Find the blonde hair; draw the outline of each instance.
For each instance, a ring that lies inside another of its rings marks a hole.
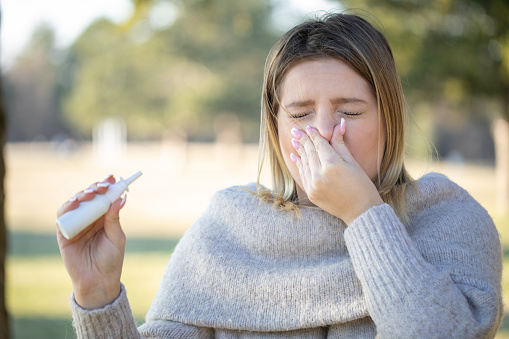
[[[413,185],[413,181],[405,169],[404,160],[406,114],[406,103],[390,46],[382,34],[364,19],[356,15],[336,13],[302,23],[284,34],[271,50],[266,60],[261,105],[260,149],[258,175],[258,194],[261,198],[271,200],[285,209],[294,209],[298,202],[296,185],[286,165],[280,148],[277,122],[280,105],[280,94],[282,82],[287,71],[297,63],[312,59],[335,58],[345,63],[354,69],[371,85],[376,97],[380,114],[385,120],[386,140],[378,175],[378,179],[375,184],[384,202],[392,206],[402,221],[407,224],[408,217],[405,205],[406,191],[409,185]],[[268,157],[272,177],[273,191],[270,193],[259,184],[265,157]]]

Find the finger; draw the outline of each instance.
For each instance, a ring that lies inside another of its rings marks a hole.
[[[79,202],[92,200],[95,196],[97,192],[97,188],[89,187],[91,188],[88,188],[83,191],[76,194],[76,197]]]
[[[305,141],[307,137],[304,132],[293,128],[291,131],[292,136],[294,137],[291,142],[298,155],[300,159],[299,163],[302,167],[301,178],[304,174],[310,176],[309,164],[308,157],[303,146]]]
[[[103,180],[103,181],[107,181],[113,184],[114,182],[115,184],[115,179],[113,175],[114,174],[108,174]]]
[[[112,175],[108,175],[103,181],[94,183],[92,184],[86,189],[82,191],[77,193],[75,196],[76,197],[78,201],[87,201],[92,200],[95,196],[97,194],[103,194],[108,188],[111,184],[115,183],[115,179]]]
[[[303,145],[301,145],[299,141],[298,141],[294,138],[292,138],[291,142],[293,147],[294,147],[296,153],[299,157],[301,161],[299,162],[304,166],[308,166],[308,159],[304,148]]]
[[[349,163],[357,163],[353,157],[347,147],[344,141],[344,135],[346,131],[346,123],[344,118],[341,119],[341,124],[335,127],[333,131],[333,134],[331,138],[331,146],[340,157]]]
[[[290,159],[295,163],[298,169],[300,178],[301,178],[302,188],[305,190],[307,186],[308,178],[311,178],[309,172],[309,167],[304,165],[301,158],[293,153],[290,154]]]
[[[308,156],[305,150],[303,145],[301,145],[301,142],[305,142],[306,137],[304,133],[295,129],[292,129],[291,134],[295,137],[291,141],[293,147],[298,155],[298,161],[291,159],[296,163],[299,170],[299,175],[303,181],[303,185],[305,186],[304,182],[306,182],[308,177],[311,181],[311,171]],[[299,138],[299,141],[295,138]]]
[[[311,169],[312,172],[315,177],[318,178],[321,172],[322,159],[321,158],[323,151],[319,152],[319,150],[325,147],[322,143],[327,143],[325,139],[321,136],[317,130],[308,126],[306,128],[306,135],[302,138],[304,141],[304,148],[308,156]]]
[[[314,143],[316,147],[317,153],[322,165],[322,170],[325,164],[333,164],[340,160],[340,156],[332,146],[330,142],[321,135],[318,130],[312,128],[308,128],[307,131]]]
[[[57,217],[59,217],[63,214],[70,210],[72,210],[78,207],[79,205],[79,201],[78,201],[76,196],[73,196],[66,202],[57,209]]]
[[[77,193],[66,202],[59,208],[57,210],[57,217],[58,217],[65,213],[78,207],[80,201],[88,201],[94,198],[96,193],[102,194],[106,192],[108,188],[111,184],[115,183],[115,178],[111,174],[106,176],[102,182],[92,184],[86,189],[82,191]]]
[[[110,174],[103,179],[103,181],[96,183],[95,187],[96,189],[96,193],[100,194],[104,194],[112,184],[114,184],[116,181],[113,175]]]
[[[103,182],[98,182],[96,185],[96,193],[99,194],[104,194],[108,189],[108,187],[112,184],[108,181],[101,181]]]
[[[57,211],[57,217],[58,217],[65,213],[78,207],[80,202],[83,201],[87,201],[92,200],[96,193],[96,190],[92,188],[88,188],[83,191],[79,192],[62,205]]]

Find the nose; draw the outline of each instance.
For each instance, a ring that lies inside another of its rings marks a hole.
[[[321,135],[325,139],[330,142],[333,134],[334,128],[339,124],[339,120],[334,116],[334,113],[327,113],[323,112],[322,114],[318,114],[318,116],[315,122],[315,126],[311,126],[318,130]]]

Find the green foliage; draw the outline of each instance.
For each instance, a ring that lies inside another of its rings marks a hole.
[[[54,44],[54,32],[50,26],[43,24],[36,29],[30,41],[21,54],[16,63],[3,78],[3,86],[8,125],[8,141],[16,141],[49,138],[65,129],[61,122],[60,95],[63,90],[61,81],[58,60],[59,56]]]
[[[434,1],[412,0],[336,0],[346,8],[355,8],[354,12],[365,16],[382,31],[391,45],[409,105],[412,121],[419,122],[425,136],[416,125],[411,122],[407,139],[412,155],[427,153],[422,141],[427,139],[434,143],[439,156],[492,162],[495,155],[490,125],[495,117],[501,116],[509,121],[509,3],[505,0],[438,0]]]
[[[382,30],[392,45],[396,61],[405,84],[410,84],[414,96],[419,100],[432,100],[443,99],[453,104],[463,104],[466,108],[481,95],[500,100],[509,96],[509,3],[504,0],[449,0],[431,1],[400,0],[384,1],[366,0],[358,1],[342,0],[344,5],[367,9],[384,23]],[[509,105],[504,108],[504,114],[509,115]]]
[[[84,135],[89,135],[94,125],[101,119],[112,116],[122,117],[127,121],[128,133],[131,138],[158,138],[167,129],[184,129],[192,139],[213,139],[211,127],[214,117],[222,113],[234,113],[247,125],[259,119],[259,101],[264,59],[275,38],[268,23],[270,8],[268,1],[253,1],[232,2],[225,0],[210,1],[168,2],[178,13],[176,19],[171,26],[161,29],[153,24],[151,9],[165,1],[150,1],[138,4],[132,18],[126,24],[115,25],[105,20],[100,20],[92,24],[75,43],[71,50],[73,84],[65,105],[69,122],[80,129]]]

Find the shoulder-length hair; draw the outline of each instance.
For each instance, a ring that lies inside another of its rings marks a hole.
[[[291,175],[284,161],[279,143],[279,135],[277,127],[278,112],[281,104],[280,98],[282,82],[289,69],[297,63],[312,59],[335,58],[345,63],[357,72],[370,84],[377,99],[379,119],[385,119],[386,140],[378,173],[378,179],[374,182],[383,200],[394,208],[402,221],[406,223],[408,218],[405,206],[406,188],[414,183],[405,169],[404,160],[406,112],[406,103],[390,46],[382,34],[364,19],[356,15],[335,13],[327,14],[321,18],[310,20],[295,27],[282,36],[270,51],[265,65],[261,104],[260,154],[259,153],[258,193],[260,197],[272,200],[284,208],[293,209],[298,203],[296,184]],[[269,193],[260,186],[260,178],[265,158],[269,161],[272,176],[273,192]],[[380,129],[385,124],[379,123]]]

